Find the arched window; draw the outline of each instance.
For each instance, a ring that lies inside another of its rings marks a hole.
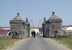
[[[55,33],[58,33],[58,31],[55,31]]]

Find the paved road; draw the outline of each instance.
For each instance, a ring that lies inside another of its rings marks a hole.
[[[45,38],[38,36],[35,38],[32,37],[27,39],[23,41],[21,41],[23,42],[19,44],[14,47],[13,47],[9,49],[6,50],[70,50],[65,47],[61,45],[60,45],[52,40],[48,39],[49,38]]]

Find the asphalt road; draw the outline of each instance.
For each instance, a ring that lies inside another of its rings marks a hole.
[[[47,38],[43,38],[43,37],[38,36],[34,38],[32,37],[31,37],[25,40],[13,47],[9,49],[6,50],[69,50],[69,49],[60,44],[59,44],[52,40]]]

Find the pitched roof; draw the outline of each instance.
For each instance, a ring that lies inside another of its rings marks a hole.
[[[11,20],[23,20],[19,15],[19,13],[16,14],[18,15]]]
[[[60,19],[58,16],[57,17],[53,11],[52,14],[50,18],[49,19],[49,20],[54,19]]]

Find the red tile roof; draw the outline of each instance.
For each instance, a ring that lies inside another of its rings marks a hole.
[[[0,30],[0,35],[7,35],[7,33],[11,30]]]

